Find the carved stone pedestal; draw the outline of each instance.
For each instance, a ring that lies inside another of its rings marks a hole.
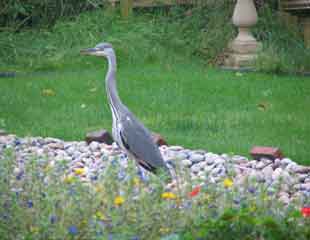
[[[238,0],[234,10],[233,21],[234,25],[238,27],[239,32],[237,37],[230,43],[228,47],[229,49],[228,56],[225,60],[225,66],[230,67],[236,68],[245,67],[251,66],[257,55],[257,53],[261,48],[261,43],[257,42],[251,33],[250,28],[256,24],[257,20],[257,14],[255,6],[252,0]]]

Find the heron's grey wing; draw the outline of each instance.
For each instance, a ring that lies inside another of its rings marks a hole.
[[[122,128],[121,135],[122,141],[127,150],[134,155],[137,159],[142,161],[142,166],[144,161],[148,166],[145,167],[154,169],[159,168],[167,169],[167,168],[163,160],[160,152],[158,148],[155,144],[153,140],[149,131],[132,115],[127,115],[122,118]]]

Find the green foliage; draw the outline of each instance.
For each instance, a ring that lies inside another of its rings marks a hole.
[[[101,41],[109,41],[113,43],[121,62],[142,63],[153,63],[168,59],[175,61],[185,57],[197,57],[214,66],[222,63],[228,43],[234,38],[236,31],[231,22],[231,17],[234,5],[231,1],[219,1],[211,0],[197,5],[192,8],[174,7],[167,11],[163,8],[148,10],[136,10],[134,16],[126,21],[119,17],[119,12],[112,9],[98,10],[84,13],[70,20],[59,21],[49,29],[42,28],[23,31],[17,33],[10,31],[0,32],[0,70],[4,71],[17,70],[27,71],[50,70],[64,68],[78,68],[81,64],[78,57],[80,48],[92,46]],[[285,26],[281,21],[276,10],[267,4],[259,9],[259,22],[253,30],[257,39],[263,43],[263,48],[256,63],[257,70],[268,72],[286,72],[293,73],[309,71],[310,67],[309,62],[310,50],[304,46],[300,29]],[[85,1],[80,1],[81,9],[85,6]]]
[[[151,175],[149,182],[140,181],[132,161],[126,171],[127,177],[123,180],[119,180],[117,174],[120,169],[116,159],[102,158],[108,165],[101,173],[99,179],[89,182],[81,181],[79,176],[72,174],[69,170],[65,161],[57,161],[52,164],[47,158],[34,156],[29,160],[24,159],[25,171],[21,174],[14,170],[15,161],[14,152],[8,149],[1,157],[0,165],[1,169],[0,178],[1,195],[0,202],[0,232],[3,240],[12,239],[120,239],[128,240],[133,239],[189,240],[196,239],[210,240],[215,239],[263,239],[267,240],[282,239],[292,239],[306,240],[310,233],[308,227],[309,219],[303,218],[296,207],[285,207],[272,197],[266,197],[263,187],[258,189],[256,194],[250,194],[238,187],[225,188],[219,184],[214,184],[207,182],[197,195],[189,197],[192,185],[188,184],[175,193],[176,198],[163,198],[163,184],[160,178]],[[184,170],[180,169],[179,174],[179,181],[190,183],[186,178]],[[121,197],[123,201],[118,203],[114,202],[117,197]],[[241,197],[240,203],[234,200]]]
[[[56,21],[62,18],[76,15],[84,11],[89,9],[96,8],[103,4],[103,0],[37,0],[8,0],[6,1],[2,1],[1,5],[2,4],[0,12],[0,28],[12,28],[15,30],[28,26],[33,27],[39,25],[45,25],[49,26],[53,25]]]
[[[254,33],[259,41],[263,42],[263,48],[256,62],[257,69],[261,71],[277,73],[283,72],[294,73],[301,73],[305,71],[310,71],[310,62],[307,60],[310,59],[310,48],[306,48],[303,41],[302,31],[301,26],[291,24],[290,26],[285,25],[283,20],[281,20],[280,13],[271,9],[267,4],[259,10],[259,21],[254,30]]]

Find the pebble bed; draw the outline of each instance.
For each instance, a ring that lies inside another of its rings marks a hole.
[[[166,146],[164,145],[159,147],[165,161],[171,166],[178,164],[185,169],[189,170],[191,178],[194,182],[203,183],[207,181],[215,183],[222,183],[223,179],[227,178],[231,178],[235,186],[241,186],[248,181],[255,181],[257,186],[262,183],[271,192],[278,188],[276,197],[285,204],[289,204],[293,200],[302,204],[308,204],[310,199],[310,166],[302,166],[287,158],[271,160],[267,159],[254,160],[248,159],[244,156],[223,154],[217,154],[203,150],[192,150],[186,149],[180,146]],[[14,135],[7,135],[5,136],[0,136],[0,162],[5,150],[10,148],[15,152],[16,162],[14,173],[17,177],[23,174],[25,170],[24,167],[25,162],[34,156],[39,159],[47,159],[51,165],[56,164],[57,161],[64,161],[68,162],[68,172],[74,174],[74,170],[78,168],[85,168],[85,174],[81,175],[82,180],[89,181],[96,179],[100,171],[105,168],[108,161],[112,159],[119,159],[120,165],[126,167],[127,163],[127,157],[115,144],[107,145],[103,143],[92,142],[88,145],[85,141],[65,141],[54,138],[30,137],[21,138]],[[145,176],[149,175],[144,171]]]

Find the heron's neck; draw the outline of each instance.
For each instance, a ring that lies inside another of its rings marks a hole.
[[[108,56],[108,71],[106,77],[106,90],[107,94],[111,107],[118,109],[122,106],[122,103],[120,99],[117,91],[116,78],[116,67],[117,69],[116,62],[116,57],[114,53]]]

